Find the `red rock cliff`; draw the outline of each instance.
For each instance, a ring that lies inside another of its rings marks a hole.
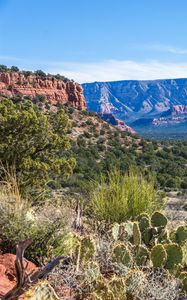
[[[49,103],[50,101],[52,105],[59,103],[63,104],[69,102],[75,107],[81,107],[82,110],[86,109],[86,102],[83,93],[82,87],[77,83],[71,81],[65,82],[61,80],[57,80],[56,78],[52,77],[48,77],[43,79],[35,75],[31,75],[27,76],[19,72],[0,72],[0,93],[8,96],[12,96],[18,94],[25,96],[29,96],[34,97],[38,95],[43,95]]]

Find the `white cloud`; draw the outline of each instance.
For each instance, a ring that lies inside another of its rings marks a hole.
[[[123,60],[108,60],[103,62],[83,63],[67,63],[51,64],[50,69],[45,70],[52,73],[60,73],[81,83],[85,82],[102,81],[130,80],[148,80],[155,79],[178,78],[182,78],[187,77],[187,62],[181,63],[166,63],[153,60],[143,62]]]
[[[145,45],[144,47],[147,49],[155,50],[163,52],[166,52],[179,55],[187,55],[187,49],[180,48],[169,45],[157,44],[153,44],[151,45]]]

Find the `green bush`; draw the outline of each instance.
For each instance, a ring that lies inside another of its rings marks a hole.
[[[103,220],[110,222],[122,222],[127,220],[131,218],[133,219],[143,212],[151,213],[159,204],[154,188],[154,182],[151,178],[149,181],[143,178],[143,177],[138,171],[130,170],[125,176],[121,175],[119,171],[115,169],[108,174],[108,181],[105,176],[101,178],[100,182],[96,188],[91,194],[91,208],[94,215],[96,219]]]
[[[69,124],[68,118],[63,110],[58,110],[58,112],[46,115],[37,108],[30,100],[25,103],[14,103],[10,99],[2,98],[0,102],[0,159],[3,165],[7,165],[10,167],[15,167],[17,178],[21,191],[25,198],[35,199],[43,196],[49,182],[58,176],[70,175],[75,164],[75,159],[67,159],[65,155],[63,155],[64,151],[70,148],[70,144],[66,134]],[[3,172],[1,172],[0,176],[4,176]]]
[[[28,238],[32,238],[32,242],[31,246],[27,250],[26,257],[37,263],[43,262],[46,258],[49,259],[52,254],[52,249],[56,247],[59,237],[59,233],[63,231],[64,225],[62,218],[54,218],[53,214],[53,222],[46,218],[42,218],[37,212],[37,207],[31,207],[28,201],[22,198],[19,192],[18,187],[15,180],[12,180],[12,182],[10,181],[5,184],[0,184],[0,216],[1,214],[0,222],[0,247],[2,252],[7,253],[11,252],[16,250],[16,244],[21,241]],[[56,209],[60,209],[57,206]]]

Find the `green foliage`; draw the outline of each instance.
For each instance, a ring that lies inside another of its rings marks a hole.
[[[181,245],[187,241],[187,226],[181,226],[177,228],[176,233],[176,242]]]
[[[167,259],[167,253],[163,245],[162,244],[158,244],[154,246],[151,251],[151,260],[153,264],[154,267],[158,267],[159,268],[164,267],[165,264]]]
[[[33,73],[36,75],[42,78],[45,78],[46,77],[46,73],[41,70],[37,70]]]
[[[11,69],[11,71],[15,72],[19,72],[19,68],[16,66],[12,66]]]
[[[166,251],[167,255],[166,268],[171,269],[172,269],[177,265],[181,263],[182,263],[183,256],[182,249],[180,246],[174,243],[172,243],[164,245],[164,247]]]
[[[6,72],[8,69],[9,68],[5,65],[0,65],[0,72]]]
[[[151,223],[153,227],[159,227],[161,226],[165,227],[167,224],[167,218],[161,213],[156,211],[151,217]]]
[[[66,135],[66,131],[68,127],[68,119],[64,111],[60,110],[56,113],[49,115],[45,115],[41,112],[29,101],[24,104],[18,103],[14,103],[8,99],[2,98],[0,102],[0,159],[3,165],[13,166],[16,171],[18,183],[21,191],[24,197],[33,199],[41,197],[46,189],[48,183],[57,176],[70,175],[75,164],[74,158],[68,159],[63,155],[64,151],[70,147],[69,141]]]
[[[54,219],[51,224],[50,220],[42,219],[36,214],[36,208],[30,206],[30,205],[26,200],[22,199],[20,195],[16,185],[13,186],[10,182],[5,185],[0,184],[0,212],[1,216],[0,221],[0,241],[1,250],[6,253],[12,252],[16,248],[16,244],[21,241],[29,237],[33,239],[32,245],[28,248],[27,253],[27,259],[30,259],[36,263],[43,261],[51,256],[51,250],[55,247],[57,242],[59,238],[59,230],[63,230],[64,224],[62,219]]]
[[[68,232],[58,238],[58,245],[57,243],[53,252],[54,255],[56,256],[67,255],[72,256],[72,255],[76,248],[79,244],[79,237],[74,234],[70,232]]]
[[[100,220],[105,220],[108,222],[121,222],[126,220],[130,218],[135,218],[140,214],[146,212],[151,213],[154,209],[154,208],[158,203],[156,195],[154,188],[154,183],[152,180],[148,181],[144,179],[140,173],[131,170],[123,177],[118,170],[114,170],[108,174],[108,182],[106,182],[106,179],[102,177],[100,182],[98,186],[91,195],[91,207],[95,217]]]

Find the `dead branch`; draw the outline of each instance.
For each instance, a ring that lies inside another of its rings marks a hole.
[[[15,263],[16,273],[17,282],[15,286],[1,299],[4,300],[17,300],[19,297],[21,295],[39,280],[44,278],[56,267],[62,259],[65,263],[69,261],[69,257],[67,257],[61,256],[54,259],[50,262],[43,268],[37,272],[28,274],[26,271],[28,263],[27,262],[24,258],[24,253],[27,247],[32,243],[32,239],[28,239],[24,241],[21,241],[16,247],[16,259]]]

